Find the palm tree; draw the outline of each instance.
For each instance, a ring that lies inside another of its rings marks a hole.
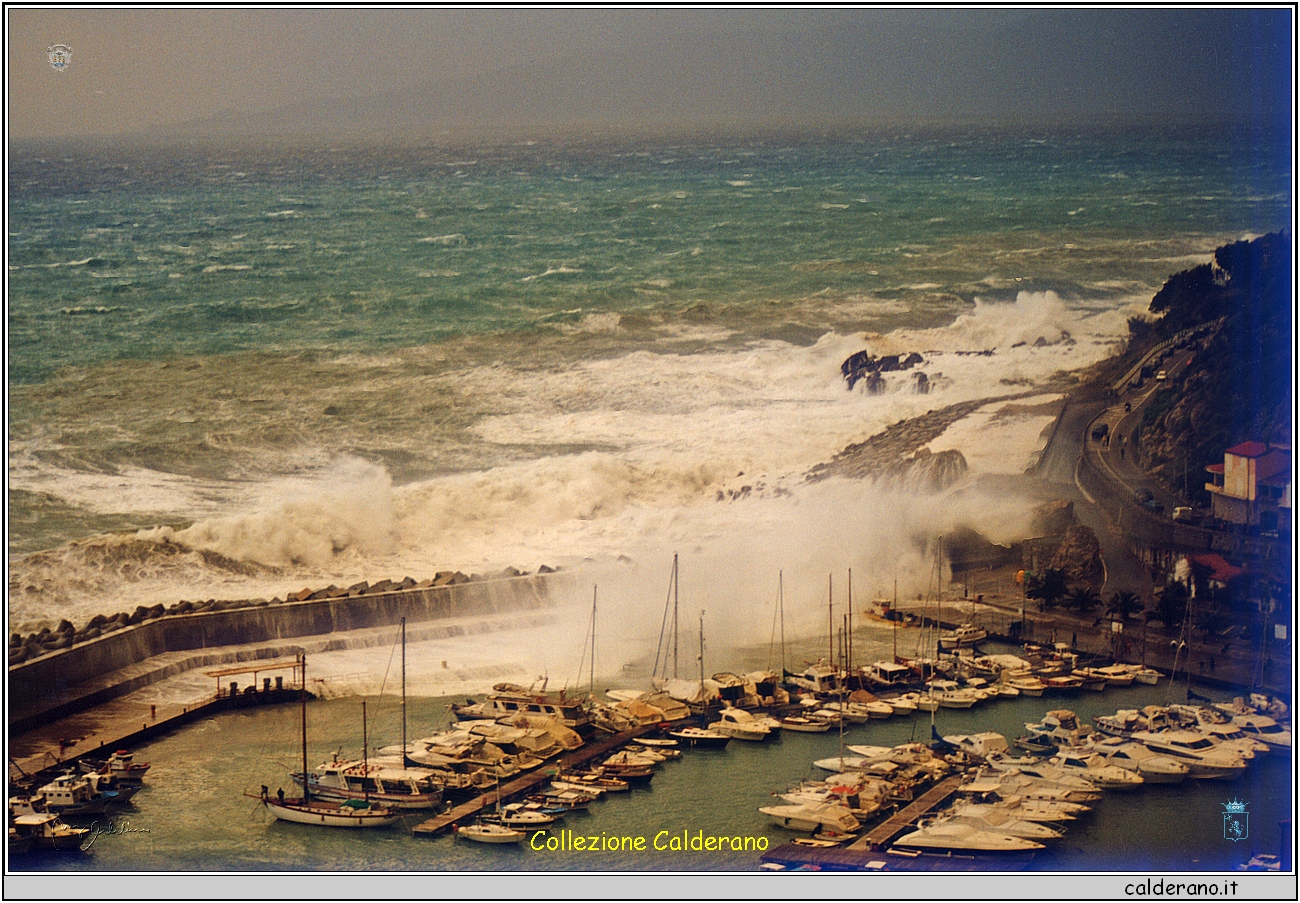
[[[1141,609],[1141,601],[1138,595],[1130,591],[1119,591],[1111,595],[1106,613],[1116,616],[1122,621],[1128,620],[1129,616]]]
[[[1026,581],[1026,596],[1040,601],[1042,610],[1054,607],[1066,594],[1067,590],[1066,577],[1062,570],[1054,568],[1048,568],[1040,575],[1028,577]]]
[[[1088,611],[1096,607],[1102,601],[1097,591],[1087,584],[1072,587],[1066,597],[1064,605],[1079,612]]]

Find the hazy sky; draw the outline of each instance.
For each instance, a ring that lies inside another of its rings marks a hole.
[[[10,137],[137,133],[221,115],[260,114],[239,126],[255,130],[301,121],[305,128],[336,128],[349,117],[370,118],[365,127],[384,127],[384,115],[445,125],[572,123],[657,125],[708,120],[731,112],[739,122],[761,120],[765,103],[776,120],[811,116],[848,119],[1024,115],[1036,119],[1085,115],[1122,119],[1275,116],[1290,82],[1290,10],[1242,12],[1195,10],[679,10],[15,9],[8,12],[8,121]],[[72,47],[72,65],[62,73],[50,67],[46,49],[56,42]],[[368,98],[346,110],[336,100]]]

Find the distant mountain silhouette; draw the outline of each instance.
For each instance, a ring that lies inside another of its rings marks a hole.
[[[1008,28],[934,12],[933,27],[917,33],[915,19],[882,11],[838,18],[812,31],[701,35],[685,42],[507,68],[480,77],[421,85],[406,91],[295,104],[267,113],[224,112],[168,129],[171,135],[196,137],[313,136],[541,137],[560,133],[657,132],[711,128],[798,128],[864,125],[1181,125],[1262,124],[1290,132],[1289,15],[1284,11],[1118,9],[1099,11],[1060,9],[1029,12]]]

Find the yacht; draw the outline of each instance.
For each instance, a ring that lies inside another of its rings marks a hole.
[[[992,798],[988,801],[960,800],[948,809],[952,814],[999,818],[1009,816],[1022,820],[1043,823],[1059,823],[1075,820],[1077,816],[1091,810],[1086,805],[1048,800],[1025,799],[1014,795],[1003,799]]]
[[[1101,793],[1094,787],[1090,786],[1085,791],[1073,786],[1064,786],[1027,775],[1014,768],[1007,771],[976,775],[975,779],[960,788],[960,792],[979,794],[995,793],[1003,798],[1018,797],[1027,800],[1046,800],[1073,803],[1089,803],[1100,799]]]
[[[1218,747],[1207,737],[1198,733],[1182,730],[1165,730],[1160,732],[1142,731],[1134,733],[1131,739],[1160,754],[1172,757],[1188,765],[1190,777],[1196,779],[1233,779],[1246,770],[1246,761],[1231,750]]]
[[[545,715],[556,719],[567,728],[578,730],[592,722],[588,697],[584,694],[568,695],[567,690],[547,691],[544,681],[542,686],[526,688],[512,683],[500,683],[495,685],[485,701],[480,703],[470,699],[463,705],[452,705],[451,710],[459,720],[488,719],[493,720],[520,714]]]
[[[748,711],[731,708],[720,711],[718,720],[708,725],[709,730],[738,740],[761,741],[768,739],[772,733],[771,728]]]
[[[815,834],[821,833],[827,829],[848,834],[860,830],[861,824],[848,807],[838,803],[822,803],[806,802],[789,805],[761,807],[757,810],[768,816],[779,826],[799,831],[809,831]]]
[[[1090,740],[1090,747],[1110,764],[1136,772],[1149,784],[1167,784],[1181,782],[1189,773],[1189,766],[1176,758],[1161,755],[1141,744],[1119,737],[1107,737],[1096,733]]]
[[[957,813],[953,812],[939,816],[928,822],[924,820],[918,823],[919,828],[948,824],[969,826],[978,830],[1018,837],[1044,843],[1059,839],[1062,835],[1061,831],[1047,826],[1039,822],[1018,817],[1007,809],[996,809],[980,814],[975,814],[968,811]]]
[[[901,696],[895,696],[883,701],[891,707],[893,714],[900,715],[909,715],[913,714],[917,711],[917,707],[914,701],[906,699]]]
[[[1137,772],[1109,763],[1096,753],[1084,752],[1062,748],[1058,755],[1049,760],[1050,764],[1058,765],[1067,773],[1074,774],[1083,778],[1103,790],[1128,790],[1135,789],[1144,783],[1144,778]]]
[[[827,732],[831,726],[830,722],[796,715],[792,715],[779,719],[782,729],[797,732]]]
[[[938,823],[928,822],[925,827],[896,839],[893,846],[955,851],[1006,852],[1023,852],[1043,849],[1044,845],[1036,841],[997,832],[981,830],[968,823]]]
[[[999,733],[991,731],[987,731],[969,735],[947,735],[943,737],[944,741],[971,755],[986,758],[990,755],[1009,752],[1010,747],[1005,737]]]
[[[1274,748],[1289,750],[1292,748],[1292,731],[1282,726],[1274,719],[1266,715],[1248,714],[1239,714],[1232,717],[1233,722],[1238,725],[1245,734]]]
[[[1134,676],[1135,682],[1147,685],[1156,685],[1162,676],[1160,672],[1153,668],[1143,666],[1134,671]]]
[[[1054,746],[1080,746],[1089,732],[1082,727],[1075,712],[1065,709],[1050,710],[1039,722],[1026,722],[1025,726],[1030,738],[1048,742]]]

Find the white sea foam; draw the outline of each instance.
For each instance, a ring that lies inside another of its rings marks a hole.
[[[821,629],[826,576],[852,566],[867,593],[900,579],[900,593],[923,591],[931,557],[928,539],[963,520],[1012,538],[1025,516],[1026,503],[989,493],[975,477],[1014,470],[1032,461],[1050,417],[1042,412],[997,417],[993,404],[931,442],[932,450],[958,448],[971,464],[972,478],[940,496],[917,496],[865,481],[804,482],[808,469],[893,423],[959,402],[1016,393],[1106,356],[1126,325],[1122,312],[1083,314],[1049,293],[1022,293],[1014,303],[977,303],[945,328],[903,330],[867,337],[829,333],[809,347],[772,340],[722,344],[691,353],[643,350],[543,367],[528,359],[455,369],[435,377],[441,386],[491,404],[471,429],[481,468],[395,485],[385,467],[353,456],[321,466],[322,446],[308,438],[294,474],[226,483],[133,470],[97,475],[56,471],[36,454],[11,458],[10,483],[98,512],[160,511],[191,526],[152,528],[133,538],[129,558],[145,557],[147,565],[122,568],[112,550],[65,547],[55,558],[14,562],[10,580],[37,590],[11,601],[11,613],[25,621],[56,605],[61,618],[188,598],[268,597],[300,588],[408,575],[423,578],[448,568],[489,574],[507,566],[560,565],[610,588],[611,607],[622,616],[654,608],[673,552],[683,554],[683,591],[736,641],[760,639],[751,606],[771,596],[777,568],[785,569],[792,631]],[[876,354],[921,352],[933,387],[929,395],[914,393],[911,372],[886,374],[886,393],[846,392],[839,363],[864,347]],[[433,455],[420,447],[423,426],[413,420],[403,436],[412,455]],[[731,335],[718,327],[676,323],[682,336]],[[150,543],[215,555],[148,556]],[[584,328],[609,329],[617,321],[597,314]],[[348,444],[364,450],[366,423]],[[401,375],[396,356],[392,366],[365,370]]]

